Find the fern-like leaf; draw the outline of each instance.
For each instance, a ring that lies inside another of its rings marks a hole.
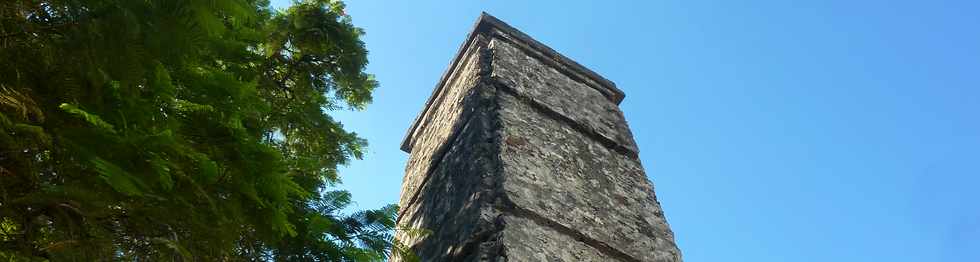
[[[142,183],[138,181],[130,174],[118,166],[101,158],[96,157],[90,161],[93,166],[103,180],[115,190],[129,196],[140,196],[143,194]]]
[[[98,115],[87,112],[76,106],[67,103],[63,103],[58,107],[62,110],[81,119],[95,127],[109,133],[117,133],[113,125],[105,121],[100,117]]]

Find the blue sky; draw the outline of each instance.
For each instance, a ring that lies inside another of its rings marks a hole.
[[[381,83],[372,105],[362,112],[336,112],[336,118],[371,142],[367,156],[343,169],[344,188],[351,190],[359,208],[375,208],[396,201],[407,155],[398,149],[402,137],[481,11],[487,11],[618,84],[627,96],[622,106],[641,150],[640,156],[673,229],[686,261],[980,261],[980,102],[980,2],[962,1],[702,1],[437,1],[349,0],[347,11],[367,33],[364,39],[370,52],[370,70]]]

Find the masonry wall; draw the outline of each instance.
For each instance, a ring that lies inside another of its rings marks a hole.
[[[402,191],[399,225],[427,229],[433,234],[417,239],[400,232],[396,237],[412,246],[424,261],[682,261],[659,203],[637,157],[638,150],[618,104],[615,90],[604,89],[608,84],[575,71],[576,66],[531,43],[523,35],[504,25],[488,23],[481,28],[482,19],[405,141],[411,153]]]
[[[422,239],[414,238],[402,231],[396,232],[396,238],[413,246],[416,253],[426,261],[463,261],[460,257],[471,256],[472,251],[462,249],[487,227],[493,225],[493,215],[483,215],[491,195],[499,173],[499,149],[493,141],[493,132],[496,119],[492,95],[486,92],[494,90],[484,84],[482,78],[487,70],[487,60],[480,55],[488,53],[481,38],[463,50],[459,64],[454,70],[448,72],[443,88],[436,91],[428,108],[418,119],[418,128],[409,137],[412,145],[402,189],[400,201],[399,226],[431,230],[431,234]]]

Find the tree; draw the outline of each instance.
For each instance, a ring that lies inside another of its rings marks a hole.
[[[340,210],[351,201],[349,193],[328,189],[338,182],[337,166],[360,157],[366,142],[327,115],[327,111],[346,108],[363,109],[369,102],[377,81],[363,71],[367,63],[362,30],[353,25],[340,0],[313,0],[297,2],[287,10],[272,10],[266,0],[9,0],[0,4],[0,259],[70,261],[125,260],[233,261],[246,260],[321,261],[382,260],[393,248],[396,254],[405,250],[392,242],[395,206],[343,215]]]

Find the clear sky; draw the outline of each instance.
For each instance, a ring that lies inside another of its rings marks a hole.
[[[364,39],[371,53],[369,71],[381,82],[373,103],[363,112],[337,112],[336,117],[371,143],[366,158],[343,169],[344,188],[351,190],[359,208],[374,208],[397,202],[406,156],[398,147],[403,136],[481,11],[487,11],[616,83],[627,95],[621,106],[639,144],[641,160],[651,178],[686,261],[980,261],[980,91],[980,2],[968,1],[651,1],[349,0],[347,11],[367,33]]]

